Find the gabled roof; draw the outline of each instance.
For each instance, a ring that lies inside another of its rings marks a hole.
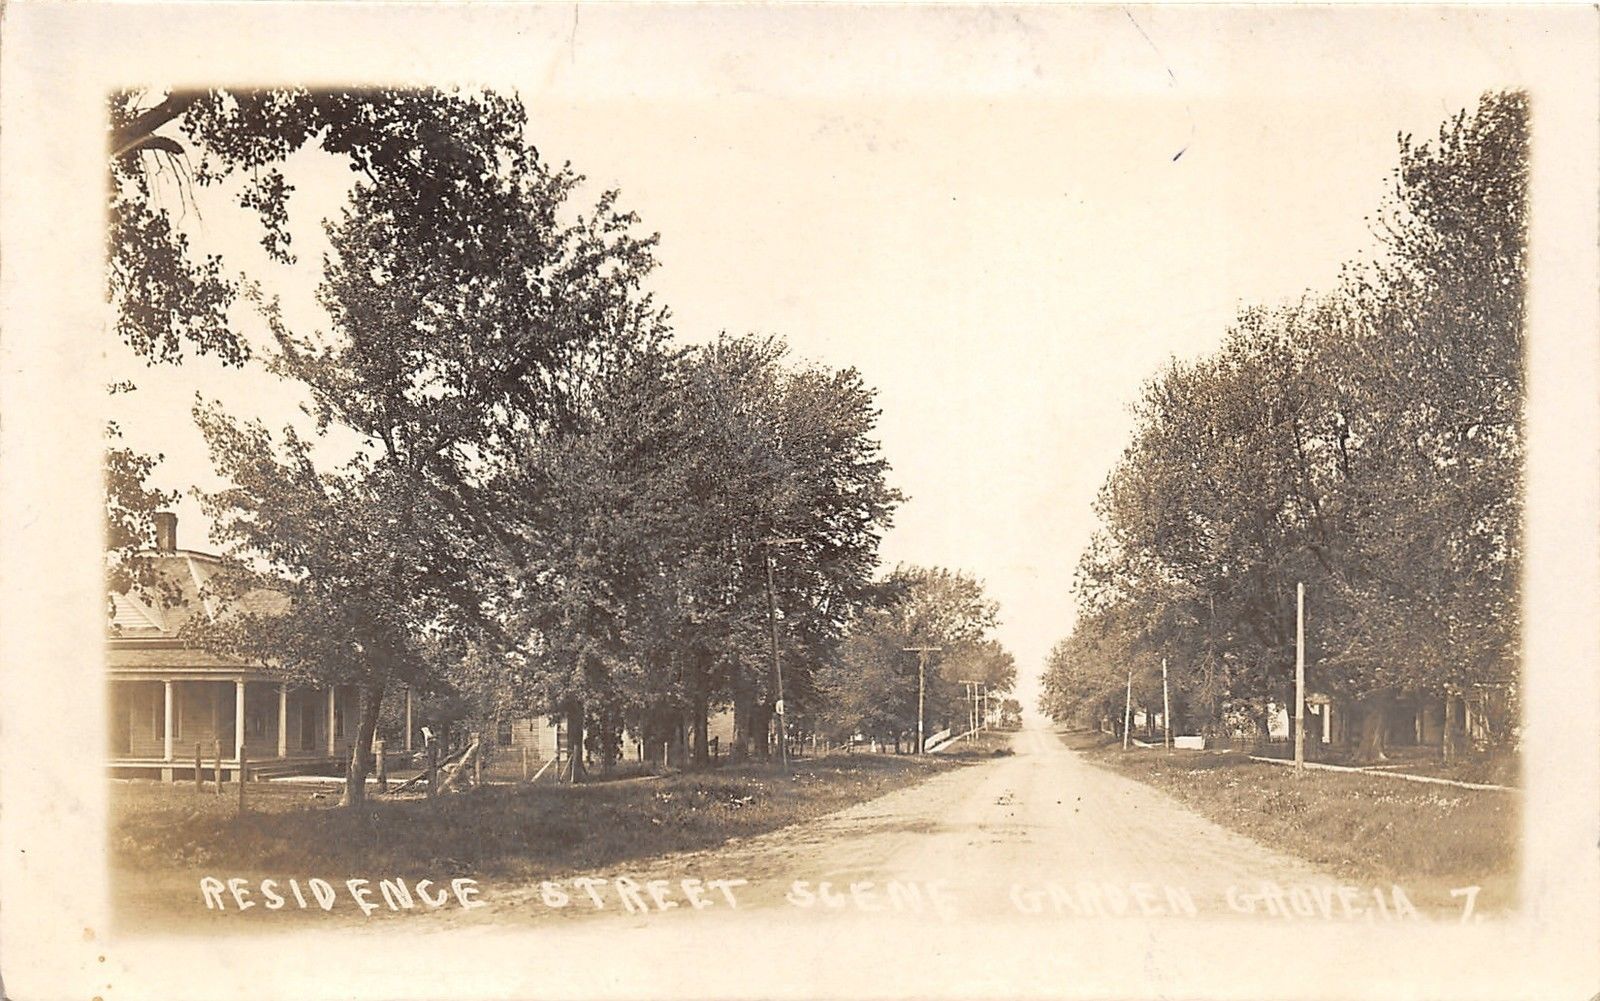
[[[113,615],[109,628],[110,639],[176,640],[185,624],[198,614],[213,618],[219,611],[214,600],[203,596],[201,591],[215,579],[222,569],[222,561],[214,555],[187,550],[163,553],[148,551],[138,555],[151,561],[157,585],[147,593],[135,591],[113,597]],[[288,598],[279,592],[258,588],[244,594],[233,603],[239,610],[264,614],[278,613],[287,607]],[[173,597],[177,603],[168,604]]]

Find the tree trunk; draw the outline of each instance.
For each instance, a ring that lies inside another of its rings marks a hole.
[[[737,765],[747,759],[752,751],[753,735],[754,692],[747,681],[743,667],[735,668],[735,676],[733,696],[734,730],[730,750],[730,760]]]
[[[616,712],[610,709],[603,716],[600,751],[602,774],[609,776],[614,770],[617,758],[618,743],[617,738],[620,728]]]
[[[347,769],[345,789],[340,803],[344,806],[358,806],[365,801],[365,779],[372,769],[371,745],[376,729],[385,685],[381,681],[362,689],[361,710],[361,719]]]
[[[1390,713],[1394,700],[1393,690],[1384,689],[1367,694],[1359,701],[1362,711],[1361,736],[1356,756],[1357,760],[1364,763],[1388,760],[1384,753]]]
[[[670,764],[683,769],[689,760],[688,736],[690,728],[690,721],[686,719],[684,713],[675,713],[671,729]]]
[[[708,699],[705,692],[702,690],[695,693],[692,711],[693,751],[693,763],[696,768],[701,769],[709,767],[710,761],[708,742]]]
[[[1458,751],[1456,743],[1455,723],[1456,717],[1456,700],[1453,695],[1447,694],[1444,697],[1444,707],[1441,742],[1441,749],[1443,760],[1449,762],[1457,756]]]
[[[584,781],[586,777],[584,753],[585,708],[581,700],[569,703],[566,715],[567,723],[567,742],[571,771],[571,782],[575,784]]]
[[[752,706],[751,733],[754,743],[754,752],[757,757],[764,760],[770,757],[771,749],[769,734],[771,723],[774,716],[774,705],[763,703]]]

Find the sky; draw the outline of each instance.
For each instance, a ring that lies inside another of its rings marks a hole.
[[[781,334],[798,359],[859,370],[878,393],[880,437],[894,484],[908,496],[882,546],[883,562],[947,566],[977,574],[1000,605],[999,639],[1017,656],[1020,694],[1031,707],[1048,650],[1073,626],[1072,569],[1096,525],[1092,500],[1132,434],[1131,403],[1163,365],[1215,349],[1240,305],[1281,302],[1333,285],[1341,263],[1375,244],[1366,218],[1377,210],[1397,155],[1397,132],[1428,134],[1485,90],[1517,82],[1495,50],[1444,33],[1432,55],[1338,19],[1320,33],[1288,29],[1267,11],[1248,21],[1137,7],[1072,17],[1034,10],[966,12],[928,21],[923,34],[884,27],[885,10],[858,12],[845,36],[800,17],[784,31],[769,18],[707,58],[639,68],[640,42],[607,31],[605,10],[574,16],[570,67],[508,74],[529,110],[532,137],[544,156],[586,174],[585,198],[611,187],[661,240],[653,291],[672,309],[677,337],[695,343],[724,332]],[[131,445],[165,454],[157,482],[176,489],[216,486],[199,435],[184,415],[197,390],[277,426],[294,418],[294,392],[255,371],[229,372],[203,360],[133,374],[140,391],[112,402]],[[292,323],[313,324],[319,220],[335,211],[350,173],[313,150],[290,163],[291,217],[303,264],[284,270],[261,257],[252,222],[213,191],[185,219],[201,248],[214,248],[283,298]],[[651,12],[664,52],[709,11]],[[971,73],[933,74],[952,34],[972,40]],[[180,545],[208,548],[197,505],[180,504]],[[794,75],[813,58],[825,59],[830,85]],[[1439,72],[1394,69],[1394,58],[1439,59]]]

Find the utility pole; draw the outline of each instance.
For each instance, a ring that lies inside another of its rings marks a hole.
[[[1162,662],[1163,692],[1164,746],[1170,750],[1171,744],[1170,697],[1168,683],[1167,659],[1163,657]]]
[[[978,728],[978,720],[977,697],[979,682],[962,680],[968,704],[968,718],[969,726],[968,737],[969,741],[975,741]]]
[[[919,686],[918,690],[917,747],[917,754],[925,754],[925,672],[928,652],[941,652],[942,648],[928,646],[902,647],[903,652],[915,652],[919,654]]]
[[[772,538],[763,541],[766,548],[766,563],[769,605],[769,617],[771,637],[771,653],[776,689],[776,713],[778,720],[778,739],[781,766],[784,774],[788,775],[787,746],[787,730],[777,627],[774,569],[775,561],[773,551],[775,547],[801,544],[803,540],[796,538]]]
[[[1297,587],[1296,662],[1295,727],[1295,768],[1298,774],[1304,770],[1304,708],[1305,704],[1304,649],[1304,606],[1305,590],[1303,582],[1298,582]]]

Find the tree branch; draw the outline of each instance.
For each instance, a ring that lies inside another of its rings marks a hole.
[[[158,129],[180,116],[200,98],[202,91],[187,92],[172,92],[159,104],[141,113],[131,121],[113,131],[111,139],[111,156],[115,158],[142,149]]]

